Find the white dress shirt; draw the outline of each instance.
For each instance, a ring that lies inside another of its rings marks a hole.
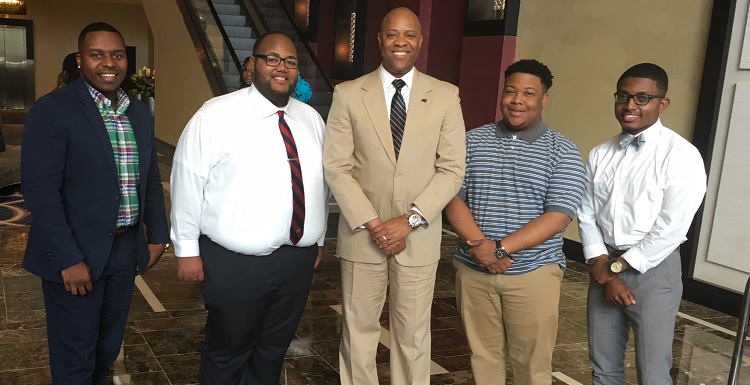
[[[178,142],[173,162],[171,178],[171,236],[177,257],[199,256],[198,238],[202,234],[229,250],[248,255],[267,255],[283,245],[292,245],[289,236],[293,206],[290,168],[284,143],[279,128],[277,111],[282,110],[296,142],[302,170],[305,196],[305,215],[303,236],[296,246],[323,245],[328,211],[327,204],[329,191],[323,177],[322,152],[324,133],[324,121],[312,107],[291,98],[285,108],[276,107],[252,86],[207,101],[189,121]]]
[[[388,120],[390,121],[391,105],[393,97],[396,92],[396,87],[391,83],[397,78],[385,70],[382,65],[379,68],[380,77],[383,83]],[[410,71],[403,75],[400,79],[404,81],[406,85],[401,89],[401,93],[404,99],[406,108],[407,115],[408,115],[409,99],[414,76],[414,67]]]
[[[686,240],[685,236],[706,191],[706,175],[703,161],[697,149],[689,142],[657,121],[654,125],[642,132],[646,143],[638,151],[633,144],[625,149],[620,148],[618,135],[591,150],[586,167],[586,188],[578,214],[580,234],[586,260],[608,253],[607,245],[620,250],[630,249],[621,256],[635,269],[643,273],[656,266]]]

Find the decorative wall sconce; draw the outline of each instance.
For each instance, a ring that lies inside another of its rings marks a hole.
[[[493,15],[495,20],[500,20],[504,19],[505,15],[506,0],[494,0],[493,9]]]
[[[19,15],[26,15],[26,0],[0,0],[0,14]]]
[[[355,46],[355,42],[356,34],[355,36],[356,28],[356,12],[352,12],[350,15],[349,38],[349,42],[348,59],[349,63],[354,63]]]
[[[294,19],[299,28],[306,33],[310,24],[310,0],[295,0],[294,7]]]

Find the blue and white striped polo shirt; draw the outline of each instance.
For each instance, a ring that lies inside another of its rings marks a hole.
[[[561,212],[573,218],[579,206],[584,188],[584,168],[577,147],[568,139],[550,128],[542,121],[535,127],[519,136],[511,132],[500,122],[479,127],[468,132],[466,136],[467,154],[466,159],[466,173],[459,195],[465,200],[479,227],[489,240],[499,240],[513,233],[530,221],[546,212]],[[562,252],[563,241],[561,232],[539,245],[512,254],[514,262],[505,274],[518,274],[527,272],[547,264],[556,263],[564,268],[565,258]],[[462,242],[454,250],[455,256],[470,267],[480,271],[488,271],[477,263],[468,253],[468,246]]]

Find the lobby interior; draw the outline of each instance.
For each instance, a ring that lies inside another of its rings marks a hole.
[[[749,76],[740,63],[741,39],[750,10],[750,0],[717,0],[684,4],[681,0],[633,1],[628,4],[613,4],[590,0],[566,0],[565,4],[540,0],[492,1],[470,0],[273,0],[293,11],[297,2],[315,5],[316,32],[303,34],[322,74],[333,85],[374,69],[380,63],[375,38],[379,19],[392,7],[409,6],[421,17],[425,38],[417,69],[459,86],[467,129],[499,118],[498,97],[504,67],[518,58],[536,58],[548,65],[556,77],[544,118],[549,125],[573,140],[585,158],[590,148],[618,132],[611,108],[611,92],[618,75],[632,64],[648,61],[662,65],[669,72],[672,107],[662,116],[665,124],[695,143],[704,156],[709,174],[709,193],[682,250],[686,292],[676,320],[672,376],[675,384],[727,384],[737,327],[741,294],[748,269],[732,268],[723,273],[727,283],[711,277],[705,264],[711,264],[710,248],[722,239],[712,227],[726,197],[741,198],[720,185],[730,186],[721,172],[731,164],[746,165],[725,147],[733,136],[727,104],[728,83],[747,82]],[[27,0],[27,15],[6,17],[35,22],[33,100],[50,91],[64,54],[75,50],[75,39],[82,26],[92,21],[104,20],[121,29],[128,43],[138,48],[134,67],[150,66],[158,71],[155,122],[165,199],[169,210],[171,156],[184,124],[204,101],[216,95],[217,89],[205,68],[179,5],[191,0]],[[169,250],[152,271],[137,279],[123,346],[112,373],[112,384],[197,384],[198,360],[206,314],[198,285],[177,280],[174,254]],[[0,223],[0,384],[49,384],[45,315],[39,279],[20,267],[29,227],[22,221]],[[333,206],[322,265],[315,271],[312,290],[295,339],[288,352],[281,384],[337,384],[341,302],[340,271],[336,253],[335,226],[338,214]],[[559,329],[553,364],[554,384],[591,384],[586,335],[586,295],[589,278],[581,257],[578,232],[572,224],[565,234],[568,262],[561,291]],[[432,311],[432,384],[473,384],[467,342],[455,301],[452,249],[459,238],[445,227]],[[361,48],[352,59],[337,57],[336,8],[351,7],[365,19],[352,29],[351,39]],[[380,319],[382,329],[377,361],[380,383],[388,384],[388,305]],[[502,23],[470,20],[470,7],[493,3],[507,5]],[[625,355],[627,384],[636,384],[635,355],[631,340]],[[738,384],[750,384],[750,351],[742,357]],[[17,185],[0,188],[0,210],[12,210],[3,206],[18,190]],[[16,114],[0,111],[3,124],[18,124]]]

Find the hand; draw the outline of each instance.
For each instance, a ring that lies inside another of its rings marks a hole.
[[[389,257],[394,256],[400,253],[405,250],[406,246],[406,243],[405,240],[403,240],[393,243],[393,244],[382,251]]]
[[[182,280],[190,282],[202,282],[204,279],[204,275],[202,258],[199,256],[194,256],[192,257],[177,257],[177,263],[178,277]]]
[[[371,231],[371,235],[374,242],[383,250],[387,249],[392,245],[406,238],[411,233],[412,229],[408,224],[408,219],[404,216],[399,216],[390,219],[373,228]]]
[[[60,271],[65,288],[65,290],[74,295],[84,295],[88,292],[92,291],[93,287],[90,274],[90,270],[85,261],[81,261],[65,269]]]
[[[606,290],[605,294],[607,301],[614,305],[622,307],[626,307],[637,304],[632,292],[625,282],[618,277],[614,277],[610,282],[606,284]]]
[[[502,258],[496,258],[496,262],[490,265],[486,266],[489,271],[496,274],[501,274],[508,270],[514,262],[513,258],[508,257]]]
[[[597,257],[586,260],[586,263],[589,267],[589,274],[599,285],[605,285],[617,277],[610,269],[610,263],[608,255],[604,254]]]
[[[497,246],[496,242],[485,238],[486,239],[472,240],[468,240],[467,243],[469,247],[469,254],[483,267],[487,267],[495,263],[498,259],[495,255],[495,250]]]
[[[159,260],[165,251],[166,251],[167,245],[165,242],[160,244],[148,244],[149,257],[149,261],[146,267],[145,272],[149,271]]]
[[[314,264],[314,269],[317,269],[319,265],[322,260],[323,256],[323,247],[320,247],[319,245],[316,260]]]

